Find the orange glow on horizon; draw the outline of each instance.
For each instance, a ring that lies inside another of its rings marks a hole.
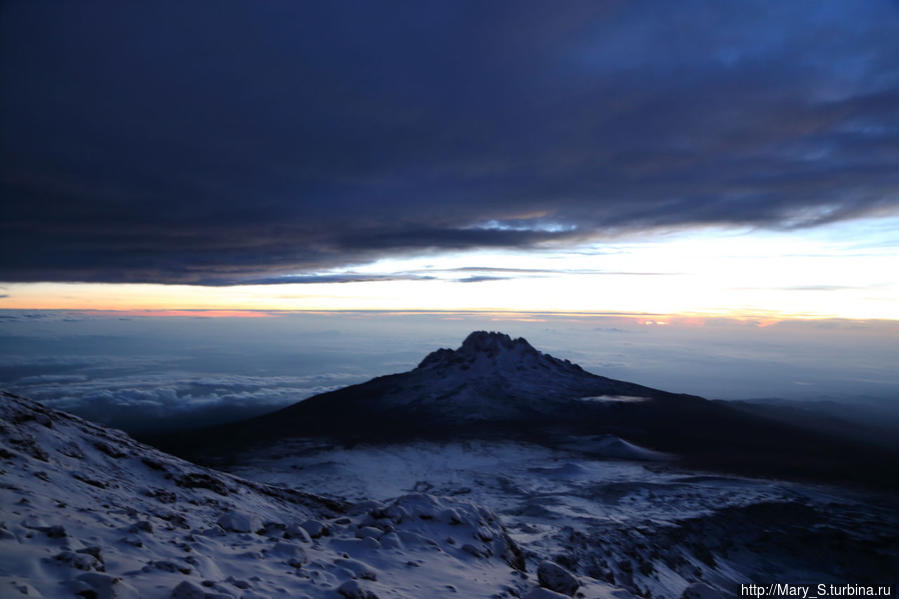
[[[641,326],[704,326],[708,321],[732,320],[760,328],[788,320],[813,320],[836,319],[863,321],[899,321],[895,306],[888,302],[816,304],[814,311],[804,311],[808,303],[794,297],[779,310],[765,309],[777,301],[738,304],[723,296],[713,301],[668,301],[668,297],[639,289],[633,294],[626,288],[613,288],[598,302],[591,293],[590,279],[563,280],[552,286],[528,280],[517,280],[479,283],[476,289],[469,284],[440,281],[407,281],[325,284],[312,284],[285,290],[294,292],[286,297],[284,287],[252,286],[216,288],[182,285],[47,283],[3,284],[0,309],[25,310],[88,311],[138,317],[203,317],[256,318],[295,313],[359,315],[377,313],[400,315],[432,314],[446,317],[478,315],[499,320],[536,320],[546,316],[577,319],[607,317],[638,321]]]
[[[251,310],[218,310],[214,309],[208,310],[199,309],[189,310],[165,309],[150,309],[146,310],[101,310],[91,311],[97,314],[108,314],[118,316],[141,317],[192,317],[215,318],[270,318],[278,315],[270,312]]]
[[[494,322],[546,322],[551,318],[560,318],[575,321],[586,321],[600,319],[610,324],[633,325],[640,327],[704,327],[713,322],[729,321],[733,323],[756,328],[764,328],[784,323],[818,321],[869,322],[885,322],[899,325],[899,321],[887,319],[865,319],[765,313],[725,313],[703,314],[694,313],[668,314],[616,312],[567,311],[563,312],[504,310],[426,310],[354,309],[316,310],[294,309],[204,309],[200,308],[178,309],[99,309],[87,308],[83,309],[66,307],[61,309],[16,309],[29,311],[66,312],[83,312],[99,316],[145,318],[274,318],[293,315],[324,315],[341,314],[351,318],[379,315],[387,317],[418,316],[432,315],[443,320],[462,320],[472,317],[482,317]],[[9,308],[0,305],[0,312]]]
[[[762,327],[786,320],[836,319],[899,322],[899,282],[894,265],[899,254],[894,232],[899,226],[898,217],[845,223],[801,233],[728,230],[689,231],[656,237],[585,243],[574,250],[552,249],[524,252],[496,250],[391,257],[333,272],[336,282],[291,282],[210,287],[185,284],[48,282],[22,283],[0,282],[0,309],[39,310],[108,310],[176,316],[195,316],[201,311],[208,316],[258,317],[258,313],[297,312],[314,313],[389,312],[393,313],[488,314],[502,319],[573,315],[642,317],[642,326],[662,326],[666,323],[700,327],[708,319],[731,319]],[[471,280],[471,268],[491,275]],[[350,273],[353,277],[342,281],[340,275]]]
[[[232,297],[215,297],[203,298],[173,293],[146,296],[97,293],[92,297],[18,295],[0,298],[0,310],[87,311],[141,317],[163,316],[178,317],[220,317],[255,318],[275,316],[281,313],[329,314],[337,312],[346,313],[389,313],[397,315],[439,314],[446,318],[477,314],[498,320],[536,320],[542,315],[557,317],[614,317],[638,321],[645,326],[662,326],[675,323],[681,326],[704,326],[708,320],[727,319],[752,323],[756,326],[763,327],[789,320],[816,320],[833,319],[856,320],[898,320],[884,315],[861,316],[832,313],[796,313],[784,311],[743,308],[731,309],[667,311],[632,311],[611,309],[595,310],[504,308],[474,306],[422,308],[383,306],[360,307],[359,302],[336,301],[334,306],[326,306],[328,297],[310,296],[309,304],[292,306],[252,294],[239,293]]]

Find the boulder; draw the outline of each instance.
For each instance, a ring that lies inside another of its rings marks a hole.
[[[538,566],[537,570],[538,580],[541,586],[550,590],[570,596],[574,595],[580,585],[576,578],[567,570],[561,566],[553,562],[547,561],[543,561]]]
[[[300,524],[300,525],[308,534],[312,539],[318,538],[324,535],[328,534],[328,529],[323,523],[317,520],[309,519]]]
[[[345,599],[378,599],[377,595],[370,591],[365,589],[355,580],[349,580],[342,584],[337,590]]]
[[[261,519],[257,516],[237,511],[230,511],[219,518],[217,522],[223,529],[235,532],[255,532],[261,528]]]

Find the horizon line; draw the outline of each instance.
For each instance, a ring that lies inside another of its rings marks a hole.
[[[831,321],[899,324],[899,319],[854,317],[833,315],[791,314],[772,312],[734,312],[730,313],[688,312],[588,311],[517,310],[488,308],[476,309],[333,308],[329,309],[313,308],[278,309],[252,308],[223,309],[219,308],[67,308],[12,308],[0,307],[0,313],[63,313],[68,312],[85,313],[98,316],[162,317],[243,318],[266,318],[296,315],[329,315],[333,314],[384,315],[433,315],[456,316],[482,316],[509,319],[516,317],[586,318],[595,317],[619,318],[631,320],[647,319],[640,324],[665,326],[670,321],[730,320],[743,322],[754,321],[758,327],[784,322]]]

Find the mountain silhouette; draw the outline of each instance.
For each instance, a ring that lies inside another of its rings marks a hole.
[[[415,369],[317,395],[270,414],[185,435],[146,439],[174,453],[202,461],[214,460],[256,446],[265,446],[290,438],[320,438],[347,444],[450,440],[464,438],[500,438],[590,452],[598,446],[608,447],[610,437],[652,451],[675,455],[684,466],[743,473],[834,480],[859,480],[878,483],[884,471],[896,472],[896,456],[872,445],[810,430],[693,395],[675,393],[596,375],[569,361],[540,352],[523,338],[514,339],[504,333],[479,331],[469,334],[458,349],[439,349],[426,356]]]

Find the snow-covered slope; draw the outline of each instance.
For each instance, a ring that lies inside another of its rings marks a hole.
[[[527,556],[550,556],[582,578],[595,577],[643,597],[679,599],[698,586],[713,587],[730,596],[740,597],[740,585],[769,580],[785,580],[832,584],[855,583],[888,584],[899,570],[899,519],[894,496],[860,493],[831,487],[740,477],[691,473],[646,462],[598,458],[574,451],[503,440],[476,440],[345,446],[296,439],[242,456],[229,470],[243,477],[290,487],[311,486],[330,495],[356,499],[386,499],[414,491],[467,499],[493,509]]]
[[[589,373],[576,364],[539,351],[523,338],[513,339],[504,333],[477,331],[470,334],[457,349],[439,349],[426,356],[414,370],[406,375],[410,378],[402,391],[387,396],[386,402],[411,403],[419,407],[433,405],[443,410],[465,411],[468,418],[488,418],[524,410],[547,412],[560,400],[569,400],[599,395],[616,396],[626,395],[647,398],[665,397],[672,394],[631,383],[615,380]]]
[[[583,370],[580,366],[538,351],[523,338],[513,339],[504,333],[477,331],[470,334],[456,350],[440,349],[428,355],[409,375],[408,385],[402,391],[387,395],[384,400],[389,405],[410,404],[420,409],[427,408],[437,409],[446,414],[460,414],[469,420],[511,417],[527,411],[541,413],[554,409],[559,400],[571,400],[592,394],[620,392],[626,387],[630,392],[655,396],[658,392],[647,388],[597,376]]]
[[[125,597],[201,599],[292,597],[364,599],[393,597],[415,599],[446,596],[564,598],[549,587],[586,597],[625,597],[629,594],[593,579],[576,579],[560,567],[531,556],[528,561],[493,512],[470,502],[415,493],[384,501],[349,502],[247,480],[185,462],[137,442],[121,433],[3,392],[0,415],[0,597]]]

